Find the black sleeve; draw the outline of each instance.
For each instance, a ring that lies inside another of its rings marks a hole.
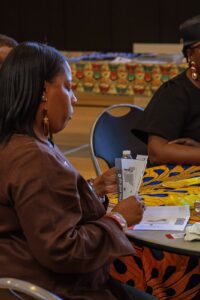
[[[173,82],[168,82],[163,84],[155,94],[142,114],[140,119],[134,124],[133,133],[141,139],[147,142],[148,134],[152,134],[160,136],[168,140],[172,140],[177,138],[181,136],[181,133],[184,127],[185,122],[187,115],[188,106],[186,97],[182,97],[181,87],[177,85]]]

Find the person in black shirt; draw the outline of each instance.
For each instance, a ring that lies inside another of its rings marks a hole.
[[[152,165],[156,165],[168,163],[181,164],[200,164],[200,14],[186,21],[180,25],[180,32],[183,42],[183,53],[188,63],[188,69],[162,85],[156,92],[133,129],[134,134],[144,141],[148,142],[148,148],[149,160]]]

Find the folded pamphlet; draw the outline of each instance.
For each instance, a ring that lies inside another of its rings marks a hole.
[[[118,189],[119,199],[120,200],[124,199],[130,196],[136,195],[137,194],[140,187],[144,172],[146,167],[147,161],[147,156],[143,155],[139,155],[135,158],[137,159],[117,158],[115,160],[115,165],[117,172]]]

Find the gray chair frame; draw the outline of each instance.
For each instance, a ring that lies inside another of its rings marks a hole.
[[[36,285],[26,281],[13,278],[0,278],[0,299],[4,300],[13,299],[21,299],[19,300],[27,299],[48,300],[64,300],[59,297],[44,289]],[[9,291],[10,293],[10,298],[8,293],[5,292]],[[1,297],[2,294],[4,298]]]

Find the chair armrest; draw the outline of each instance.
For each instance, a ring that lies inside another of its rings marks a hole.
[[[62,300],[61,298],[44,289],[38,286],[26,281],[13,278],[0,278],[0,289],[5,289],[14,290],[14,291],[23,293],[26,295],[32,296],[34,299],[43,300]]]

